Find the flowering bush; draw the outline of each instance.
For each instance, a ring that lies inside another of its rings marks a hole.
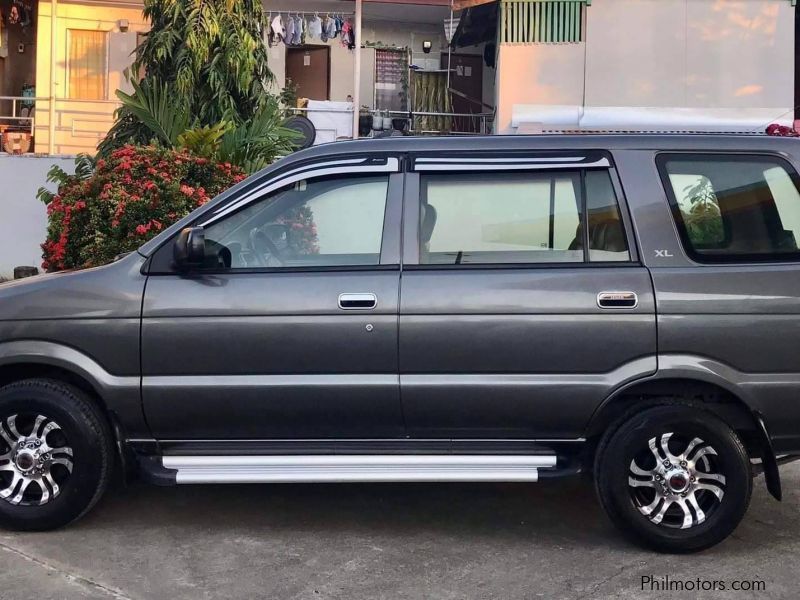
[[[87,157],[82,157],[75,175],[68,176],[62,171],[51,172],[49,179],[60,184],[56,194],[39,193],[47,204],[48,222],[47,238],[43,245],[43,269],[50,271],[99,265],[109,262],[117,255],[134,250],[165,228],[229,187],[245,178],[244,171],[228,163],[218,163],[185,152],[151,146],[129,146],[114,151],[107,159],[98,160],[93,169],[86,167]]]

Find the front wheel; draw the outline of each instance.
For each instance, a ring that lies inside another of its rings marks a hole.
[[[607,433],[599,445],[595,459],[595,481],[599,500],[614,524],[641,544],[659,551],[680,553],[700,551],[724,540],[738,526],[748,507],[752,490],[752,472],[748,454],[737,435],[726,423],[710,412],[684,404],[667,404],[646,409],[625,421],[616,429]]]
[[[109,429],[103,416],[80,390],[57,381],[44,379],[33,379],[10,384],[0,389],[0,526],[21,530],[48,530],[67,524],[85,514],[98,500],[107,486],[113,462],[113,449]]]

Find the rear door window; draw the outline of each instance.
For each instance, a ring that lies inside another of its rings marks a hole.
[[[454,173],[421,175],[420,234],[420,264],[447,265],[529,263],[580,263],[588,259],[594,261],[629,261],[630,257],[617,199],[607,171],[562,171],[546,173]],[[586,221],[589,225],[588,236],[583,232]]]
[[[658,157],[659,170],[672,206],[672,211],[686,252],[697,262],[778,261],[800,259],[800,197],[797,174],[785,160],[772,156],[710,155],[679,155],[671,154]]]

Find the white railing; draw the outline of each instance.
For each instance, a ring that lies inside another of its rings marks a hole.
[[[397,111],[376,109],[364,114],[364,116],[375,117],[387,116],[393,120],[403,119],[407,124],[404,131],[410,135],[484,135],[492,133],[493,124],[495,116],[493,112],[473,113],[410,111]],[[343,113],[352,114],[353,109],[324,109],[290,108],[286,112],[307,116],[314,113]],[[424,118],[442,119],[448,123],[447,127],[432,129],[416,127],[417,123]],[[341,137],[337,129],[318,128],[318,130],[332,132],[336,140]]]
[[[34,129],[34,117],[26,115],[22,117],[23,109],[28,107],[19,108],[21,103],[32,104],[31,110],[35,105],[36,98],[19,96],[0,96],[0,107],[7,102],[11,101],[11,109],[10,113],[6,115],[4,110],[0,108],[0,125],[10,125],[5,121],[12,121],[11,126],[16,126],[15,129],[26,129],[32,136]]]
[[[376,116],[385,116],[395,120],[405,120],[408,126],[403,130],[410,135],[484,135],[491,133],[494,119],[494,113],[473,113],[414,111],[375,110],[371,113]],[[443,121],[446,125],[433,128],[425,127],[425,119],[437,121]]]
[[[61,154],[61,147],[67,147],[81,151],[92,152],[99,141],[103,139],[114,121],[114,113],[121,103],[115,100],[92,100],[55,98],[55,121],[53,147],[53,154]],[[35,137],[49,138],[50,128],[50,97],[0,96],[0,124],[16,130],[27,131]],[[31,105],[30,113],[24,116],[24,109]],[[8,108],[9,101],[11,105],[10,112]]]
[[[103,139],[114,122],[114,112],[122,104],[114,100],[87,100],[56,98],[55,103],[55,118],[53,154],[62,154],[62,146],[92,153],[99,141]],[[370,116],[387,116],[393,120],[402,119],[407,123],[403,131],[410,135],[483,135],[491,133],[495,113],[472,113],[405,111],[385,111],[375,110],[370,112]],[[49,138],[50,99],[46,97],[0,96],[0,125]],[[353,109],[323,109],[293,108],[286,111],[293,114],[330,113],[352,114]],[[442,120],[446,125],[434,128],[424,127],[424,119]],[[335,128],[321,128],[320,131],[331,133],[334,139],[345,137]],[[26,114],[24,108],[29,108],[30,112]],[[7,110],[10,101],[11,109]]]

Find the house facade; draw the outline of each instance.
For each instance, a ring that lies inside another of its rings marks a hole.
[[[371,134],[372,116],[394,119],[394,127],[421,134],[528,133],[571,130],[713,130],[760,131],[771,122],[792,123],[796,104],[795,61],[795,0],[264,0],[264,10],[270,22],[269,57],[276,92],[289,87],[310,101],[300,112],[312,118],[318,110],[332,124],[318,123],[320,141]],[[129,90],[125,74],[137,44],[148,29],[139,0],[0,0],[0,130],[27,133],[30,151],[60,156],[92,151],[112,123],[117,89]],[[272,26],[276,19],[285,26],[299,19],[308,30],[297,40],[276,39]],[[316,24],[333,20],[349,26],[353,39],[320,34]]]
[[[556,36],[555,43],[530,43],[531,34],[519,28],[518,19],[530,18],[529,11],[519,10],[530,2],[503,1],[506,17],[501,23],[501,38],[498,48],[497,110],[496,131],[507,134],[537,123],[544,126],[583,129],[694,129],[762,131],[767,124],[774,121],[790,124],[794,118],[795,96],[795,2],[791,0],[600,0],[581,2],[582,26],[571,40]]]

